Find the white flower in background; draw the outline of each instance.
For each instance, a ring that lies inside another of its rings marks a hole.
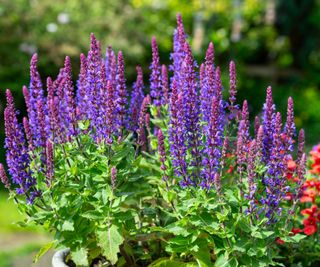
[[[59,13],[57,19],[60,24],[65,24],[69,23],[70,19],[69,14],[67,13],[61,12],[63,13]]]
[[[59,26],[55,23],[51,23],[47,24],[46,28],[48,32],[49,32],[53,33],[57,31],[58,27]]]

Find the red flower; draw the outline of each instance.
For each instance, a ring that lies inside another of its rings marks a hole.
[[[315,234],[313,233],[317,232],[317,226],[315,225],[307,225],[303,230],[305,234],[309,236],[310,235]]]
[[[277,237],[275,241],[277,241],[275,242],[281,245],[282,245],[286,242],[281,239],[282,238]]]
[[[292,228],[291,233],[292,231],[293,235],[295,235],[302,232],[303,230],[299,228]]]

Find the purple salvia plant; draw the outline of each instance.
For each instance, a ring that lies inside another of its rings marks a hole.
[[[38,128],[40,136],[39,136],[37,141],[38,145],[44,148],[47,139],[46,124],[45,111],[44,107],[44,103],[39,99],[36,104],[37,109],[38,125],[39,128]]]
[[[127,121],[126,114],[127,97],[126,82],[124,72],[124,62],[123,55],[121,51],[119,51],[118,56],[117,72],[116,83],[117,83],[116,88],[116,97],[117,97],[116,101],[117,105],[116,110],[116,128],[120,136],[122,136],[122,132],[126,126],[126,119]]]
[[[6,158],[8,170],[14,184],[18,185],[17,192],[19,194],[26,193],[29,189],[33,185],[35,181],[31,177],[30,173],[29,168],[30,161],[24,135],[22,130],[22,126],[18,122],[14,105],[13,98],[11,92],[7,88],[6,93],[7,101],[7,105],[4,112],[5,128],[6,140],[5,138]]]
[[[263,142],[264,134],[264,130],[262,125],[260,125],[256,135],[256,156],[259,161],[262,161],[263,153]]]
[[[108,80],[106,90],[107,88],[107,102],[105,118],[106,130],[105,134],[106,142],[109,145],[111,145],[113,140],[112,141],[112,136],[114,132],[114,130],[113,132],[114,126],[115,110],[116,106],[114,102],[114,95],[115,93],[114,88],[111,82],[111,81]]]
[[[150,66],[151,73],[150,78],[150,95],[152,99],[152,103],[156,106],[161,106],[162,104],[163,93],[161,83],[161,71],[159,55],[157,42],[155,37],[153,37],[151,46],[152,48],[152,62]]]
[[[149,104],[150,106],[151,100],[149,95],[147,95],[143,100],[140,110],[139,116],[137,133],[138,137],[138,141],[137,142],[139,146],[141,146],[145,145],[145,128],[144,130],[145,122],[145,118],[147,111]]]
[[[163,96],[162,100],[162,104],[168,104],[169,102],[169,88],[168,73],[166,65],[163,64],[161,70],[161,83]]]
[[[136,81],[133,85],[133,88],[131,94],[131,98],[129,112],[131,114],[130,123],[130,128],[132,131],[136,131],[138,127],[139,111],[144,97],[143,88],[144,90],[143,75],[142,69],[139,65],[136,68],[137,73],[137,77]]]
[[[47,86],[48,94],[47,98],[48,118],[46,128],[47,126],[47,131],[49,134],[50,132],[49,137],[53,142],[58,142],[62,141],[61,128],[60,118],[59,113],[58,106],[59,108],[59,101],[58,96],[55,96],[54,91],[54,85],[51,78],[49,76],[47,79]]]

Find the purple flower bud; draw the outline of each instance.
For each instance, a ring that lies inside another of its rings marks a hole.
[[[109,145],[113,144],[112,143],[112,138],[114,126],[115,110],[116,107],[114,101],[114,93],[115,95],[114,88],[109,80],[107,82],[107,99],[106,116],[106,122],[105,120],[106,126],[106,143]]]
[[[31,109],[30,98],[30,94],[28,88],[25,86],[23,86],[23,89],[22,89],[24,97],[27,110],[27,113],[30,114],[31,114],[32,110],[31,112],[32,107]]]
[[[10,189],[10,184],[5,170],[3,164],[0,163],[0,177],[1,181],[6,188],[9,189]]]
[[[115,190],[116,189],[117,177],[117,170],[115,166],[114,165],[111,169],[111,184],[112,190]]]
[[[306,155],[304,152],[301,157],[301,159],[299,163],[298,168],[297,174],[300,181],[301,186],[305,180],[306,170]]]
[[[148,94],[144,99],[141,106],[140,111],[138,124],[138,128],[137,132],[138,136],[138,145],[142,146],[144,143],[143,136],[145,129],[144,130],[145,121],[145,117],[147,110],[147,109],[150,104],[150,97]]]
[[[255,136],[257,136],[260,125],[260,120],[259,116],[257,116],[255,117],[254,126],[254,132]]]
[[[86,94],[86,85],[87,65],[87,60],[84,54],[80,54],[80,71],[78,80],[77,85],[77,94],[76,98],[77,102],[77,116],[80,120],[84,119],[88,117],[87,111],[88,109],[86,101],[88,100]]]
[[[263,142],[264,134],[264,130],[262,125],[260,125],[256,136],[256,148],[257,146],[256,153],[257,160],[258,158],[260,162],[262,160],[263,152]]]
[[[160,66],[160,62],[157,43],[155,37],[153,37],[152,40],[152,62],[150,68],[151,72],[150,79],[150,95],[152,99],[153,104],[157,106],[161,106],[162,104],[163,93],[161,87],[161,81]]]

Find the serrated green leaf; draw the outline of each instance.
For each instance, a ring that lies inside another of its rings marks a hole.
[[[85,248],[82,248],[76,251],[72,252],[71,251],[71,255],[72,259],[77,266],[88,266],[88,263],[87,252]]]
[[[74,231],[74,225],[73,221],[69,220],[65,221],[64,221],[61,228],[61,231]]]
[[[227,254],[222,254],[224,255],[220,255],[217,259],[214,265],[214,267],[236,267],[238,266],[238,262],[237,261],[234,257],[230,258],[229,258]]]
[[[98,230],[96,233],[98,241],[99,246],[102,248],[103,254],[113,265],[117,262],[118,258],[117,254],[118,254],[120,250],[119,247],[123,242],[124,240],[118,229],[118,227],[114,225],[112,225],[106,230]]]

